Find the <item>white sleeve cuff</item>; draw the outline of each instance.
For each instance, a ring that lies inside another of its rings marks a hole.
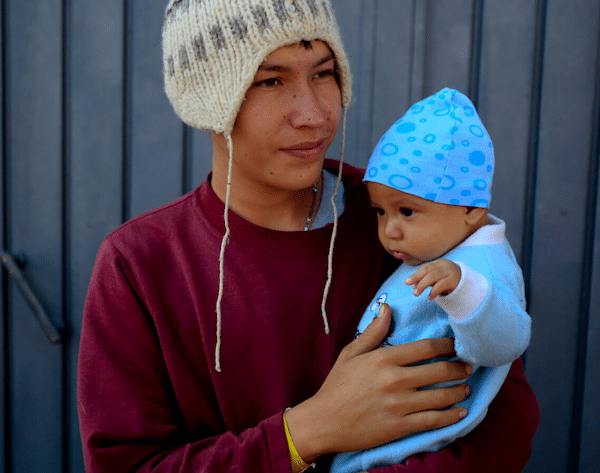
[[[457,287],[449,294],[445,296],[438,296],[433,300],[456,321],[461,320],[466,318],[473,313],[485,298],[489,287],[489,283],[486,277],[475,271],[461,262],[456,262],[459,266],[461,270],[461,279]]]

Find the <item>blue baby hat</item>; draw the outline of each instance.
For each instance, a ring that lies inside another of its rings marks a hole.
[[[414,105],[386,133],[378,143],[371,157],[364,177],[365,181],[377,182],[404,192],[439,203],[488,208],[490,203],[494,161],[494,153],[491,139],[472,103],[464,94],[452,89],[445,88]]]

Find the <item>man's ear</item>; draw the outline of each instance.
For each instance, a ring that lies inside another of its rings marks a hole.
[[[479,207],[466,207],[465,219],[466,223],[470,225],[474,225],[478,223],[487,218],[487,209]]]

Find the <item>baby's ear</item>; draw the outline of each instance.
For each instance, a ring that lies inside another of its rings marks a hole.
[[[470,225],[474,225],[483,222],[487,222],[487,209],[479,207],[466,207],[465,219],[466,223]]]

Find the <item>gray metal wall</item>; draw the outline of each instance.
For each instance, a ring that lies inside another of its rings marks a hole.
[[[532,342],[526,357],[526,371],[540,403],[542,419],[527,472],[597,472],[600,437],[600,221],[598,204],[600,111],[600,2],[591,0],[334,0],[355,77],[355,99],[348,116],[347,161],[364,166],[377,139],[413,102],[447,85],[471,95],[495,143],[497,158],[492,211],[507,222],[509,236],[527,279],[529,309],[534,321]],[[2,321],[0,328],[0,472],[83,471],[76,416],[75,377],[82,307],[95,255],[102,238],[124,220],[171,200],[202,183],[209,168],[211,151],[207,134],[185,128],[174,115],[162,90],[160,32],[166,0],[1,0],[2,166],[0,184],[3,196],[0,235],[2,249],[24,260],[23,273],[53,323],[65,329],[63,344],[50,344],[13,279],[3,270],[0,290]],[[337,155],[339,139],[329,155]]]

